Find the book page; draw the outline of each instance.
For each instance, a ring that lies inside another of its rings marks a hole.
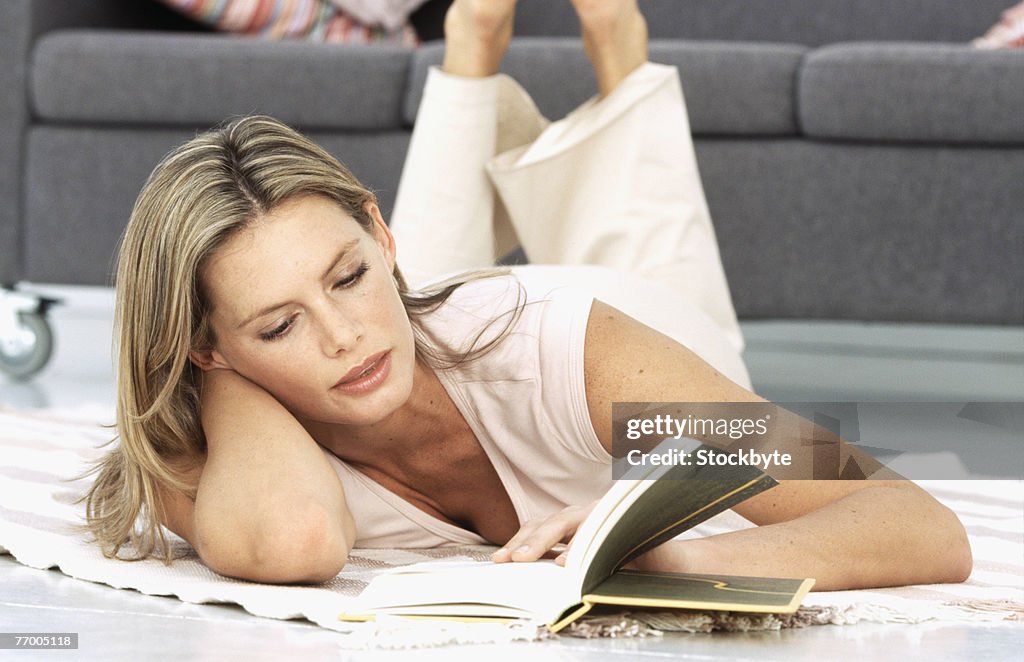
[[[531,563],[427,562],[399,568],[376,577],[357,599],[349,614],[342,615],[342,619],[364,617],[379,613],[443,617],[485,617],[526,618],[549,622],[569,605],[579,601],[578,585],[570,573],[552,561],[539,561]]]
[[[690,528],[760,492],[776,485],[776,481],[756,467],[743,465],[662,465],[646,479],[629,486],[611,490],[624,493],[599,502],[602,512],[588,518],[580,529],[582,546],[580,550],[573,542],[566,564],[580,579],[581,595],[587,593],[617,570],[621,565]],[[708,446],[700,446],[711,453],[723,453]]]
[[[631,502],[637,499],[641,493],[650,487],[649,483],[666,473],[670,467],[664,466],[641,466],[631,468],[622,479],[613,480],[612,486],[601,498],[578,528],[573,537],[572,545],[567,558],[565,567],[571,569],[578,577],[578,581],[582,583],[586,560],[593,556],[588,552],[592,546],[600,543],[603,538],[600,533],[608,524],[610,519],[620,517],[623,502]]]

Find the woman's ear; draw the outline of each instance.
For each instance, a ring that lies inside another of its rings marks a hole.
[[[190,361],[204,372],[216,369],[231,369],[231,367],[220,353],[212,349],[204,350],[190,350],[189,355]]]
[[[387,262],[389,270],[393,270],[395,266],[396,256],[396,246],[394,238],[382,216],[378,206],[375,202],[369,201],[364,204],[364,210],[370,218],[372,223],[370,230],[371,234],[381,248]]]

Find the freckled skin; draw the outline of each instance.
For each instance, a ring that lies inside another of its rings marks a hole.
[[[308,195],[283,204],[228,241],[209,262],[204,275],[213,305],[211,324],[218,342],[209,357],[217,366],[230,368],[267,390],[301,420],[367,426],[382,421],[406,402],[412,390],[415,356],[411,326],[393,283],[394,254],[383,237],[371,235],[327,198]],[[391,351],[391,373],[384,387],[364,396],[342,395],[331,389],[347,372],[371,356],[382,351]],[[349,254],[324,278],[325,263],[347,242],[356,242]],[[255,311],[279,302],[286,305],[240,329],[237,325]],[[337,282],[352,275],[362,263],[369,267],[363,277],[349,287],[339,288]],[[260,336],[284,323],[290,323],[284,336],[269,342]]]

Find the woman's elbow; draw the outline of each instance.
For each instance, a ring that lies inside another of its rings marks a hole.
[[[944,505],[940,507],[945,511],[943,515],[947,520],[944,529],[947,533],[947,544],[942,555],[944,559],[944,576],[937,581],[941,583],[960,583],[966,581],[970,576],[973,570],[973,556],[966,530],[955,513]]]
[[[914,526],[907,525],[902,531],[915,531],[911,538],[914,551],[906,560],[911,581],[902,582],[916,584],[959,583],[967,580],[973,569],[973,558],[969,540],[965,528],[955,512],[920,490],[916,491],[917,503],[920,507],[914,515]],[[907,502],[908,511],[913,508],[912,502]]]
[[[254,555],[255,565],[259,574],[266,578],[261,580],[274,583],[322,583],[334,578],[341,570],[347,561],[351,546],[341,527],[333,524],[313,523],[300,528],[292,527],[288,530],[266,536],[257,544]]]
[[[353,531],[315,508],[300,519],[293,515],[280,521],[279,525],[262,524],[254,536],[238,536],[233,540],[211,540],[198,550],[201,559],[212,569],[221,574],[252,581],[271,583],[319,583],[330,580],[338,574],[346,562],[354,540]]]

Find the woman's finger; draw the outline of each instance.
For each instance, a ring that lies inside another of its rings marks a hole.
[[[555,559],[555,562],[557,565],[564,566],[566,562],[568,554],[572,546],[572,544],[575,539],[575,534],[566,544],[565,548],[561,552]]]
[[[523,524],[518,532],[500,549],[491,555],[494,562],[505,562],[512,561],[519,562],[534,561],[542,557],[558,544],[570,541],[581,523],[592,510],[594,503],[583,506],[570,506],[549,517],[531,520]],[[556,558],[556,563],[564,564],[564,553]]]
[[[575,531],[578,522],[570,516],[561,513],[543,521],[537,526],[515,546],[510,546],[512,560],[521,562],[537,560],[555,545],[562,542]]]
[[[521,529],[506,546],[508,559],[516,561],[532,561],[538,559],[550,550],[557,544],[564,542],[572,536],[580,522],[589,510],[576,507],[569,507],[556,514],[543,519],[531,521]]]
[[[500,549],[491,556],[495,562],[518,561],[531,561],[540,558],[557,540],[545,547],[544,542],[551,534],[543,533],[538,537],[537,530],[550,525],[550,519],[559,517],[559,513],[548,518],[531,520],[524,523],[516,534]]]
[[[516,534],[498,550],[492,554],[492,560],[496,562],[507,562],[512,560],[512,551],[519,548],[524,544],[524,540],[531,534],[533,530],[540,522],[540,520],[531,520],[522,524]]]

